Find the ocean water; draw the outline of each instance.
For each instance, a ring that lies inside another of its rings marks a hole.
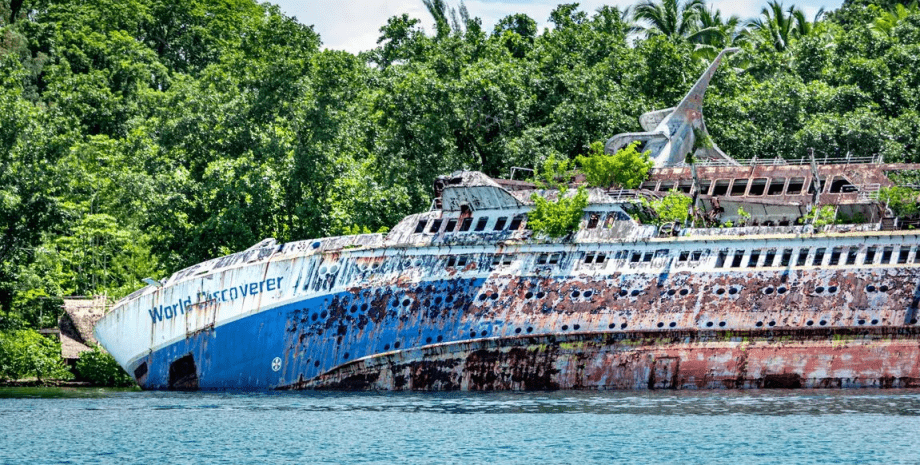
[[[254,393],[191,393],[120,391],[91,389],[0,389],[0,463],[539,463],[813,463],[920,463],[920,390],[662,392],[414,393],[337,393],[315,392]]]

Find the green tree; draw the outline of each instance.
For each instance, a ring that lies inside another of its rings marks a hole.
[[[662,35],[671,39],[684,39],[698,31],[699,20],[700,16],[705,10],[705,2],[701,0],[661,0],[657,3],[653,0],[643,0],[634,8],[634,19],[638,22],[646,22],[644,29],[647,36]]]
[[[39,382],[55,379],[70,379],[72,375],[60,357],[60,344],[52,341],[33,330],[15,330],[17,331],[0,332],[0,379],[13,380],[18,380],[35,377]]]
[[[635,189],[648,178],[650,171],[654,164],[649,157],[650,151],[640,153],[636,150],[640,141],[635,141],[612,155],[603,154],[603,145],[599,142],[592,143],[590,152],[588,156],[580,156],[575,160],[581,166],[581,171],[585,174],[589,185],[599,187],[608,187],[616,185],[626,189]]]
[[[909,217],[916,216],[920,211],[920,196],[917,191],[907,187],[895,186],[882,188],[878,191],[877,196],[879,202],[885,204],[893,212],[896,217]]]
[[[528,225],[534,232],[545,234],[551,238],[557,238],[565,236],[577,230],[584,214],[584,210],[588,202],[588,191],[583,187],[579,187],[575,195],[566,195],[568,191],[564,188],[558,191],[558,198],[553,202],[536,193],[532,194],[531,199],[535,204],[535,208],[528,213]]]
[[[662,224],[675,222],[683,224],[689,217],[689,209],[693,199],[676,190],[670,192],[664,197],[651,203],[651,206],[657,215],[656,224]]]
[[[136,385],[134,381],[121,367],[109,353],[101,351],[97,345],[92,350],[82,352],[77,361],[75,367],[76,374],[79,379],[86,380],[96,386],[113,387],[128,387]]]

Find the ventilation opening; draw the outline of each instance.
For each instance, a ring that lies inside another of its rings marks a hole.
[[[171,390],[198,390],[198,379],[196,366],[192,355],[188,354],[172,362],[169,369],[169,381],[168,388]]]

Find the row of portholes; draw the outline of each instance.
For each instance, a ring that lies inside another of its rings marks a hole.
[[[720,287],[714,290],[715,294],[720,296],[726,294],[726,292],[730,295],[734,295],[740,292],[740,288],[734,287],[735,286],[728,288],[728,289]]]
[[[890,288],[886,285],[881,285],[877,287],[871,284],[866,286],[866,291],[871,293],[876,291],[881,292],[887,292]]]
[[[685,296],[689,294],[690,293],[690,289],[686,288],[682,288],[679,290],[673,289],[669,289],[669,290],[663,293],[663,295],[668,295],[666,296],[672,297],[679,293],[681,296]]]

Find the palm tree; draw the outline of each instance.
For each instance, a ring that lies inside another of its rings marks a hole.
[[[870,29],[876,34],[884,36],[890,36],[894,28],[903,20],[912,14],[918,12],[918,2],[915,0],[907,5],[898,3],[888,10],[882,13],[881,16],[875,19],[870,26]]]
[[[436,32],[436,37],[439,39],[446,37],[452,32],[458,34],[462,34],[466,25],[470,20],[469,13],[462,0],[461,1],[458,14],[458,9],[449,6],[445,0],[422,0],[426,8],[435,20]]]
[[[661,3],[656,3],[652,0],[644,0],[635,7],[634,20],[644,22],[649,25],[642,28],[647,36],[662,35],[672,39],[685,38],[697,30],[699,17],[705,9],[705,4],[703,0],[661,0]]]
[[[734,44],[738,34],[738,27],[740,23],[740,18],[734,15],[723,21],[720,11],[709,8],[701,11],[698,18],[698,28],[687,37],[689,41],[696,44],[695,56],[709,60],[713,59],[720,51]]]
[[[745,36],[755,42],[769,41],[770,45],[778,52],[786,51],[792,40],[812,33],[814,26],[820,19],[824,12],[823,8],[818,11],[813,22],[809,22],[801,9],[791,5],[788,9],[784,10],[782,3],[776,0],[772,0],[761,10],[761,17],[749,20],[745,24],[746,31]]]

